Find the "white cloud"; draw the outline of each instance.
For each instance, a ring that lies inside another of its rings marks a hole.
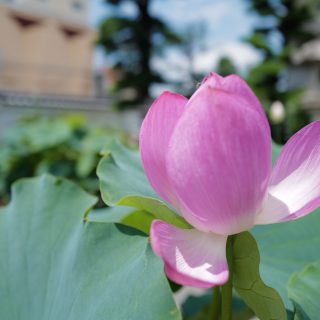
[[[245,72],[247,68],[258,63],[260,61],[261,57],[258,52],[248,45],[239,41],[232,42],[226,43],[218,47],[214,48],[202,53],[201,52],[196,56],[195,63],[195,67],[197,71],[202,72],[208,72],[211,68],[215,67],[221,57],[226,56],[230,58],[235,64],[239,68],[240,72]]]
[[[166,20],[172,26],[180,31],[185,29],[196,22],[201,22],[208,28],[207,32],[201,36],[200,42],[204,43],[206,47],[203,51],[199,51],[195,54],[194,65],[194,71],[198,73],[208,73],[215,69],[217,63],[222,56],[227,56],[234,62],[242,75],[252,65],[258,63],[261,57],[258,52],[251,47],[239,40],[251,32],[255,17],[250,15],[247,10],[247,5],[245,1],[233,0],[191,0],[187,1],[183,0],[159,0],[152,2],[152,11],[154,15],[159,16]],[[164,57],[155,57],[152,61],[152,66],[169,80],[174,81],[184,81],[188,75],[188,65],[190,62],[181,52],[175,49],[170,49]],[[100,17],[107,14],[106,6],[102,5],[103,0],[91,0],[95,3],[93,16],[97,19]],[[133,10],[132,6],[127,5],[121,9],[128,14],[132,14]],[[100,55],[97,55],[95,59],[98,66],[102,65],[104,61]]]
[[[186,1],[178,3],[177,1],[175,10],[169,11],[165,13],[169,16],[170,20],[178,22],[179,19],[184,25],[186,21],[192,22],[202,20],[202,21],[207,20],[216,23],[222,18],[229,14],[231,9],[231,4],[227,2],[214,2],[202,1],[202,4],[197,5],[193,5]],[[179,16],[176,12],[180,12]]]
[[[241,73],[245,73],[249,67],[256,64],[260,61],[261,57],[259,53],[248,45],[239,41],[233,41],[221,45],[195,54],[194,65],[194,71],[198,73],[208,73],[213,70],[214,70],[220,58],[227,55],[235,64]],[[188,65],[189,61],[177,50],[172,50],[164,57],[158,57],[152,60],[152,65],[156,70],[164,75],[168,79],[172,81],[176,81],[178,80],[183,81],[184,77],[188,74]]]

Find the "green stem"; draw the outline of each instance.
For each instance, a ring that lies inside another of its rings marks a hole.
[[[221,299],[222,297],[221,310],[221,320],[232,320],[232,294],[233,280],[232,249],[232,236],[229,236],[227,242],[227,246],[226,250],[227,254],[227,258],[229,269],[229,279],[227,283],[223,286],[222,285]]]
[[[216,286],[213,290],[212,301],[210,306],[209,315],[209,319],[212,320],[219,320],[219,317],[221,305],[221,301],[220,286]]]

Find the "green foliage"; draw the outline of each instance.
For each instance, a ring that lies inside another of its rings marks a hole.
[[[320,272],[320,262],[318,262],[308,265],[301,271],[293,274],[290,279],[288,283],[288,291],[289,297],[293,302],[296,308],[297,314],[297,319],[306,320],[316,319],[319,317],[320,309],[319,300],[320,302],[320,280],[319,276]]]
[[[231,74],[235,74],[237,73],[237,69],[233,62],[229,57],[225,56],[226,57],[221,57],[218,62],[217,68],[216,72],[222,76],[227,76]]]
[[[78,182],[84,188],[93,193],[98,194],[99,188],[99,184],[95,173],[95,169],[100,158],[99,154],[108,137],[117,136],[122,137],[119,132],[97,127],[91,128],[87,126],[83,117],[74,115],[61,118],[50,118],[35,117],[23,119],[5,133],[0,142],[0,203],[8,201],[10,193],[10,185],[19,178],[36,176],[45,173],[50,173],[59,176],[66,177]]]
[[[5,134],[5,140],[8,145],[23,154],[31,152],[35,153],[55,146],[64,142],[69,138],[72,133],[72,129],[67,121],[61,121],[58,119],[38,118],[33,118],[29,119],[26,119],[9,130]]]
[[[183,228],[190,227],[178,213],[158,197],[151,187],[144,173],[138,151],[130,150],[114,140],[109,140],[102,152],[103,157],[97,168],[102,196],[109,208],[91,210],[98,200],[67,180],[47,176],[31,179],[25,179],[14,184],[11,203],[0,211],[0,319],[104,319],[182,319],[174,303],[169,285],[164,275],[162,261],[152,253],[147,236],[152,220],[157,218]],[[295,319],[316,319],[318,314],[319,264],[320,228],[320,210],[316,210],[317,214],[310,215],[298,221],[255,227],[252,231],[260,249],[260,255],[254,238],[247,232],[232,237],[233,258],[232,262],[234,287],[241,298],[260,319],[287,319],[281,297],[292,316],[295,311]],[[49,149],[54,152],[64,144],[64,153],[74,145],[84,158],[73,163],[75,170],[79,170],[79,176],[84,177],[95,168],[94,161],[86,158],[92,153],[98,153],[106,140],[103,131],[78,131],[82,126],[79,122],[68,119],[63,123],[55,123],[54,128],[61,128],[57,135],[50,131],[48,119],[40,124],[40,135],[35,122],[31,122],[8,134],[8,151],[27,156],[47,152],[45,132],[49,137]],[[208,300],[210,293],[206,292],[204,296],[185,303],[183,309],[186,319],[206,319],[209,311]],[[239,298],[234,296],[233,303],[234,319],[247,319],[252,313],[242,305],[238,306]],[[281,150],[281,146],[273,144],[273,162]],[[22,139],[24,148],[19,148]],[[81,165],[74,165],[80,161]],[[74,136],[75,129],[78,135]]]
[[[279,224],[254,227],[253,232],[260,249],[261,259],[261,272],[263,279],[266,279],[267,283],[278,291],[282,297],[288,310],[293,310],[293,304],[289,301],[287,293],[286,285],[292,273],[299,271],[308,264],[317,261],[319,257],[320,236],[319,232],[320,226],[320,210],[318,209],[312,214],[297,221],[288,222]]]
[[[211,291],[208,291],[203,294],[195,296],[193,295],[189,296],[183,304],[182,306],[183,320],[208,320],[208,316],[210,313],[210,305],[212,301],[212,296]],[[233,320],[245,320],[252,319],[254,316],[253,312],[251,311],[239,297],[235,293],[232,300]]]
[[[312,214],[299,220],[290,222],[263,226],[257,226],[253,228],[252,232],[259,246],[261,258],[261,272],[262,278],[266,280],[269,285],[277,290],[280,294],[285,303],[287,309],[293,311],[294,307],[289,299],[286,287],[288,280],[293,273],[300,270],[310,263],[316,262],[319,258],[318,249],[320,245],[320,236],[319,232],[320,226],[320,208]],[[273,164],[281,151],[281,146],[273,143]]]
[[[254,0],[250,1],[251,9],[263,17],[273,17],[277,19],[277,23],[270,24],[270,26],[257,27],[255,32],[265,36],[270,35],[272,31],[277,31],[282,34],[285,45],[295,42],[296,45],[300,45],[314,37],[316,32],[306,28],[307,25],[314,16],[318,0],[312,0],[303,2],[295,0],[279,0],[275,1],[271,0]]]
[[[145,233],[145,234],[149,234],[151,224],[154,219],[154,215],[146,211],[142,210],[137,210],[133,208],[129,207],[115,206],[117,207],[111,207],[100,209],[96,209],[91,211],[86,218],[86,220],[91,222],[110,223],[120,223],[124,225],[132,227]]]
[[[169,285],[162,271],[162,262],[153,253],[148,242],[148,238],[133,229],[118,225],[102,223],[83,222],[83,216],[95,204],[96,199],[68,181],[48,176],[24,180],[14,184],[12,200],[8,207],[0,210],[0,319],[36,320],[63,319],[74,320],[101,319],[146,319],[165,320],[181,319],[172,297]]]
[[[254,47],[259,50],[263,57],[261,63],[251,69],[248,75],[247,80],[262,102],[267,112],[274,101],[281,101],[285,107],[286,113],[286,120],[280,124],[271,124],[273,139],[279,143],[283,143],[294,133],[307,124],[309,120],[307,115],[302,108],[302,95],[301,88],[295,89],[287,87],[287,77],[289,68],[292,66],[291,57],[294,51],[300,47],[303,43],[316,37],[316,33],[307,27],[315,16],[317,0],[313,1],[285,0],[250,0],[250,7],[252,11],[260,16],[260,22],[253,32],[246,40],[250,44]],[[277,45],[274,42],[275,37],[282,40]]]
[[[97,172],[100,182],[100,186],[102,198],[108,206],[127,206],[148,212],[155,218],[163,220],[180,227],[188,228],[189,226],[173,209],[161,200],[151,187],[146,177],[141,164],[140,157],[138,152],[128,150],[115,141],[111,141],[105,148],[103,152],[104,156],[101,160],[98,167]],[[144,220],[142,215],[141,222]]]
[[[286,289],[286,285],[292,273],[300,270],[306,265],[319,259],[318,249],[320,245],[320,213],[317,209],[318,214],[313,214],[300,220],[286,223],[255,227],[252,231],[259,245],[261,257],[260,269],[262,278],[268,286],[277,289],[285,303],[287,309],[293,311],[293,306],[288,297]],[[136,213],[135,228],[148,232],[148,226],[153,218],[158,218],[183,227],[180,220],[177,224],[177,217],[173,210],[160,200],[148,183],[142,169],[138,153],[124,149],[121,145],[111,142],[105,150],[105,155],[99,164],[98,173],[101,183],[102,194],[105,202],[109,205],[121,205],[130,206],[135,208],[124,213],[117,221],[121,222],[133,212],[143,210],[143,214]],[[270,293],[272,299],[278,301],[272,289],[260,285],[255,287],[258,293],[263,289]],[[255,243],[251,243],[251,249],[254,254],[248,256],[248,260],[255,259],[256,263],[258,258]],[[108,212],[106,211],[98,217],[94,214],[89,214],[88,219],[108,219]],[[281,146],[273,144],[273,162],[281,152]],[[248,273],[251,280],[257,277],[256,269]],[[150,214],[145,218],[145,212]],[[258,299],[259,295],[253,297]]]
[[[259,268],[260,258],[258,247],[255,240],[249,232],[245,232],[232,237],[232,257],[233,283],[234,287],[240,296],[245,302],[254,312],[257,317],[262,320],[275,319],[287,319],[286,310],[279,294],[272,288],[265,285],[260,276]]]
[[[180,43],[180,37],[167,26],[164,21],[151,15],[150,10],[151,0],[129,0],[137,10],[137,15],[134,17],[127,17],[114,10],[113,15],[102,22],[99,29],[97,44],[104,48],[106,53],[112,62],[114,70],[117,71],[118,76],[113,88],[113,92],[117,101],[116,105],[121,109],[136,106],[149,97],[149,89],[152,84],[156,82],[162,82],[162,78],[151,66],[151,61],[152,57],[162,51],[169,45],[174,45]],[[110,0],[107,3],[118,7],[124,1]],[[130,94],[127,93],[129,88]]]

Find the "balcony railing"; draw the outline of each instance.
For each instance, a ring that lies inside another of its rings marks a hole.
[[[81,97],[66,96],[50,95],[38,95],[29,93],[0,90],[0,106],[9,107],[14,107],[29,108],[27,107],[46,109],[62,109],[71,110],[78,111],[76,110],[91,111],[103,111],[111,107],[112,102],[110,98]]]

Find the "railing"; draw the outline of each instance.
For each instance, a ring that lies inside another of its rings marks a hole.
[[[82,97],[70,96],[46,95],[39,95],[28,93],[21,92],[7,91],[0,90],[0,106],[10,107],[11,106],[24,108],[28,108],[28,107],[45,109],[48,108],[58,109],[77,110],[82,110],[86,111],[90,110],[95,111],[102,111],[111,108],[112,101],[111,98]]]

